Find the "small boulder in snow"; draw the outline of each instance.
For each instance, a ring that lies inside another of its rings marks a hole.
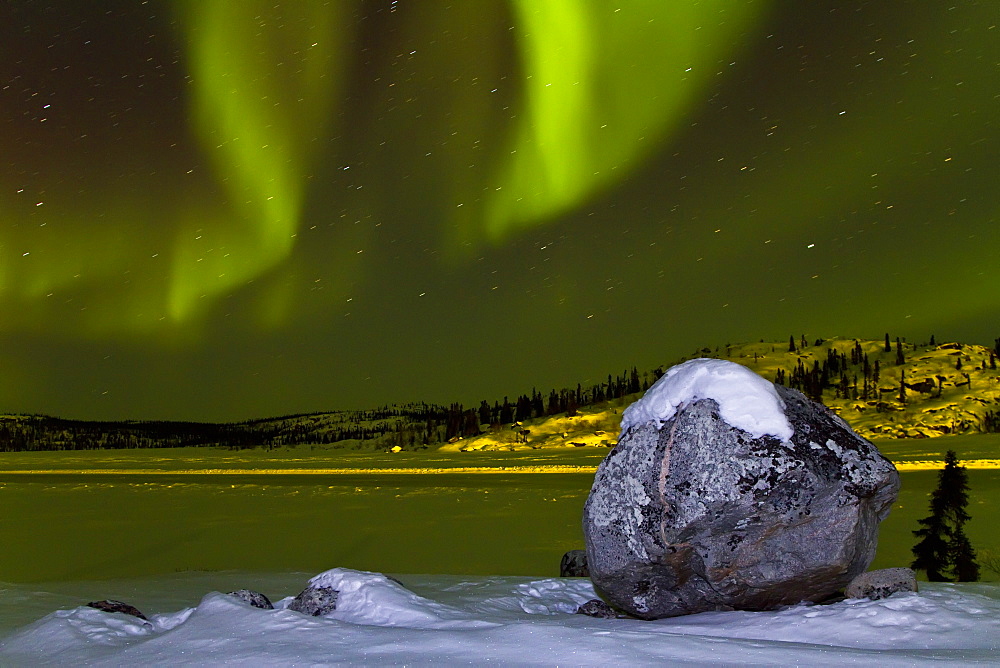
[[[331,587],[321,586],[310,584],[297,596],[289,604],[286,609],[313,616],[321,616],[335,611],[339,592]]]
[[[256,608],[269,610],[274,608],[272,602],[262,593],[246,589],[229,592],[230,596],[237,598],[247,603]]]
[[[298,597],[305,599],[312,597],[329,596],[332,600],[325,605],[300,607],[293,601],[287,609],[298,609],[304,612],[316,607],[321,611],[312,613],[358,624],[397,626],[448,625],[452,620],[462,618],[463,613],[457,609],[420,596],[401,585],[397,579],[381,573],[354,570],[345,568],[334,568],[319,574],[310,579],[307,589]]]
[[[144,614],[132,605],[116,600],[107,599],[99,601],[89,602],[86,606],[106,612],[113,613],[122,613],[136,617],[143,620],[147,620]]]
[[[911,568],[897,567],[866,572],[854,578],[848,585],[845,591],[846,596],[853,599],[866,598],[873,600],[879,600],[898,592],[918,592],[918,587],[915,573]]]
[[[589,577],[590,573],[587,564],[586,550],[570,550],[563,555],[560,565],[560,577]]]
[[[583,514],[589,571],[596,590],[613,606],[641,618],[651,619],[715,610],[760,610],[829,598],[867,568],[875,553],[879,524],[887,515],[900,487],[895,467],[835,414],[796,391],[769,382],[737,363],[699,358],[670,369],[640,400],[624,412],[618,445],[600,465]]]
[[[604,601],[599,599],[592,599],[579,606],[575,613],[603,619],[629,618],[629,616],[617,611]]]

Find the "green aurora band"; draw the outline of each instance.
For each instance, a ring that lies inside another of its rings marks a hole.
[[[766,7],[765,1],[735,2],[724,0],[665,2],[658,0],[637,0],[629,2],[558,0],[514,0],[519,33],[518,44],[524,69],[525,109],[512,133],[507,162],[503,166],[499,183],[479,220],[492,242],[502,241],[517,227],[534,225],[568,211],[598,192],[627,177],[652,151],[659,150],[685,118],[691,104],[714,74],[713,65],[731,52],[739,34],[747,29]]]
[[[83,3],[55,0],[52,12],[30,3],[8,3],[0,17],[11,17],[0,50],[9,68],[1,90],[9,129],[0,135],[6,166],[0,182],[0,408],[77,416],[243,418],[256,414],[403,400],[451,401],[459,391],[501,395],[524,383],[552,386],[597,378],[619,364],[658,364],[732,337],[931,335],[987,343],[995,337],[998,217],[996,71],[1000,50],[995,3],[797,3],[790,0],[564,0],[370,1],[156,0],[97,11]],[[470,380],[468,369],[486,360],[493,366]]]
[[[59,239],[34,237],[10,245],[32,247],[33,266],[0,267],[0,297],[23,315],[6,323],[58,328],[59,315],[33,303],[51,293],[79,290],[81,275],[90,289],[113,281],[113,275],[132,272],[132,289],[104,291],[70,329],[96,337],[164,334],[172,340],[187,337],[216,302],[279,269],[295,250],[311,171],[322,156],[323,139],[333,131],[346,71],[353,61],[351,3],[190,0],[179,4],[190,75],[189,126],[213,172],[216,195],[209,198],[179,191],[170,217],[132,192],[106,192],[121,215],[109,224],[63,231]],[[486,195],[464,209],[451,204],[454,219],[442,221],[442,228],[461,230],[453,246],[504,242],[515,230],[549,221],[620,181],[668,139],[711,74],[711,67],[764,8],[765,2],[635,0],[623,5],[603,0],[512,0],[523,109],[509,128]],[[259,288],[256,325],[280,326],[289,308],[287,290]],[[141,247],[169,267],[165,269],[135,268],[130,261]],[[455,197],[467,199],[476,193],[458,192]],[[467,158],[464,154],[453,157],[455,166]]]
[[[190,0],[186,5],[193,88],[191,122],[225,192],[227,205],[221,219],[207,224],[201,212],[195,212],[178,230],[169,298],[169,313],[174,320],[185,320],[197,311],[205,296],[220,297],[275,267],[290,255],[298,232],[308,173],[327,127],[334,101],[341,84],[343,64],[348,60],[341,43],[344,3],[299,2],[281,5],[261,0],[235,2]],[[190,243],[200,232],[211,235],[216,252],[210,255]]]

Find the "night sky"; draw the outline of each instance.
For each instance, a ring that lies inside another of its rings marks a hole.
[[[471,403],[601,380],[628,367],[653,368],[703,346],[797,336],[901,337],[991,343],[1000,333],[999,261],[1000,9],[995,1],[610,0],[54,1],[9,0],[0,5],[0,410],[79,418],[228,420],[414,401]]]

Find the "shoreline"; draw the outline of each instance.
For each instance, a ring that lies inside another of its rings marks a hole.
[[[145,476],[190,476],[209,475],[218,476],[323,475],[327,476],[388,475],[427,475],[460,474],[464,475],[531,474],[595,474],[598,466],[576,465],[516,465],[512,466],[452,467],[334,468],[221,468],[193,469],[125,469],[107,468],[85,469],[25,469],[0,471],[0,479],[7,476],[18,477],[43,476],[120,476],[124,477]],[[896,469],[902,472],[942,469],[945,463],[940,460],[915,460],[904,462],[894,462]],[[969,469],[1000,469],[1000,459],[972,459],[959,461],[962,466]]]

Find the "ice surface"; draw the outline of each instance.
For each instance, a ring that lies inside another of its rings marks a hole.
[[[379,574],[337,569],[318,575],[312,582],[339,587],[345,604],[325,617],[311,617],[284,609],[286,597],[275,610],[261,610],[220,592],[207,593],[195,606],[164,614],[145,608],[149,621],[78,607],[55,611],[0,638],[0,666],[80,665],[357,665],[495,663],[510,665],[647,665],[668,663],[766,665],[872,665],[887,666],[996,664],[1000,659],[1000,586],[923,584],[921,593],[897,594],[879,601],[849,600],[829,605],[795,606],[773,612],[717,612],[653,621],[595,619],[570,612],[594,595],[589,580],[572,578],[400,576],[406,588]],[[34,591],[31,585],[1,585],[0,607],[15,605],[17,610],[36,610],[52,601],[52,593]],[[247,583],[267,593],[267,581]],[[184,589],[174,575],[169,587]]]
[[[713,399],[719,404],[721,417],[730,425],[747,432],[756,438],[769,434],[785,442],[793,436],[793,430],[784,414],[784,405],[772,383],[741,365],[725,360],[698,358],[672,367],[637,401],[624,411],[621,424],[622,433],[633,426],[652,422],[659,426],[674,416],[679,406],[700,399]]]

